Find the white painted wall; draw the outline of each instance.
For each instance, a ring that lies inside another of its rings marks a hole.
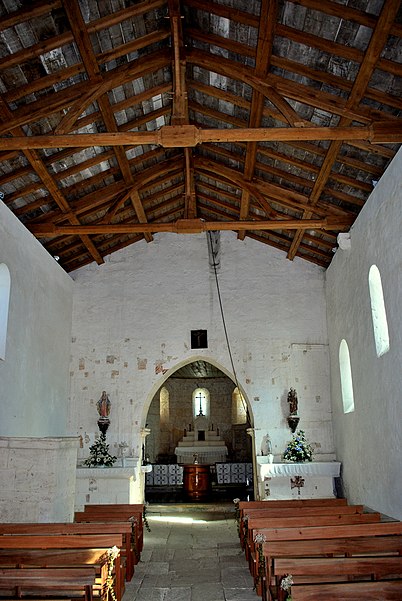
[[[66,434],[68,394],[69,390],[69,360],[72,305],[72,280],[1,201],[0,203],[0,263],[5,263],[8,267],[11,279],[11,287],[5,360],[0,360],[0,404],[1,408],[0,435],[9,436],[62,436]]]
[[[343,465],[343,477],[346,493],[352,502],[363,503],[398,519],[402,519],[402,430],[401,426],[402,406],[401,398],[402,332],[401,306],[402,290],[402,246],[401,237],[402,215],[402,196],[400,178],[402,167],[402,154],[400,150],[367,202],[351,231],[351,250],[338,250],[326,274],[327,284],[328,326],[329,330],[335,439],[338,456]],[[376,264],[381,273],[390,337],[390,351],[379,358],[376,355],[371,315],[368,278],[369,270],[372,264]],[[348,343],[351,361],[355,403],[355,412],[343,415],[338,359],[339,345],[343,337]]]
[[[116,454],[118,442],[128,441],[132,456],[140,456],[140,427],[144,425],[149,404],[164,380],[180,366],[200,356],[232,375],[220,313],[215,281],[208,263],[206,235],[159,234],[152,243],[139,242],[110,256],[103,266],[90,265],[73,273],[74,295],[71,372],[70,430],[82,436],[81,457],[85,457],[97,431],[96,403],[104,389],[109,394],[112,405],[108,435],[112,453]],[[324,272],[321,268],[300,260],[288,261],[283,253],[249,239],[241,243],[232,232],[222,235],[222,266],[219,272],[221,293],[238,380],[250,403],[256,429],[256,448],[258,454],[263,436],[269,431],[278,459],[291,435],[286,422],[288,411],[286,398],[290,386],[296,387],[299,397],[300,425],[326,458],[334,452],[331,422]],[[209,348],[200,351],[190,349],[190,333],[192,329],[208,329]]]
[[[78,440],[67,436],[67,421],[69,385],[69,355],[71,340],[72,294],[72,280],[10,211],[0,201],[0,262],[7,265],[11,279],[5,359],[0,361],[0,521],[67,521],[73,518],[75,490],[75,474]]]

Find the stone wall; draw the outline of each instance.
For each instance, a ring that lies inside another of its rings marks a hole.
[[[401,233],[401,195],[400,176],[402,168],[402,154],[400,150],[384,175],[378,183],[351,230],[351,250],[338,249],[327,274],[328,317],[331,357],[332,393],[336,448],[343,467],[343,480],[346,493],[352,502],[365,504],[394,518],[402,519],[402,467],[401,390],[402,334],[401,306],[402,290],[401,263],[402,252]],[[390,351],[377,358],[374,341],[368,281],[369,268],[374,264],[380,269],[390,338]],[[353,381],[355,409],[352,413],[343,414],[339,364],[339,346],[342,339],[346,339],[349,349]]]
[[[0,437],[0,471],[2,485],[0,499],[0,516],[1,522],[66,522],[73,521],[74,515],[77,451],[78,443],[77,438],[69,437],[53,437],[41,438],[19,437]]]
[[[71,351],[71,374],[70,429],[81,436],[80,457],[85,457],[96,433],[96,403],[104,389],[109,394],[112,405],[108,438],[114,455],[122,441],[128,442],[133,458],[141,455],[140,429],[145,425],[150,404],[155,394],[178,368],[197,359],[207,360],[235,380],[225,338],[214,276],[209,267],[206,235],[158,234],[152,243],[140,242],[110,256],[102,266],[91,265],[73,273],[74,287],[73,329]],[[288,261],[282,252],[248,239],[242,242],[232,233],[226,232],[221,235],[221,266],[218,275],[227,328],[238,382],[249,405],[250,414],[256,429],[256,452],[260,453],[263,438],[269,431],[276,456],[280,457],[291,435],[286,420],[288,414],[287,393],[292,385],[299,394],[300,424],[323,457],[334,456],[331,420],[324,272],[321,268],[300,260]],[[208,349],[191,350],[190,331],[199,329],[208,330]]]

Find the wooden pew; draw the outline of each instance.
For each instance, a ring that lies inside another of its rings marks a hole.
[[[59,597],[75,598],[84,599],[84,601],[92,601],[93,597],[92,593],[96,577],[96,569],[89,566],[84,568],[4,568],[0,569],[0,598],[6,595],[9,598],[20,598],[26,595],[56,595]]]
[[[132,530],[131,524],[126,522],[88,523],[69,523],[0,523],[0,536],[4,534],[11,534],[48,535],[63,534],[67,535],[74,534],[119,534],[123,535],[123,546],[121,547],[122,567],[125,573],[124,576],[127,581],[131,581],[134,573],[134,566],[135,556],[131,540]]]
[[[304,584],[311,584],[319,582],[333,583],[339,581],[377,580],[387,577],[393,580],[402,578],[402,557],[364,557],[342,558],[338,557],[328,558],[300,558],[278,559],[274,560],[273,575],[276,579],[275,596],[279,601],[285,601],[286,593],[281,589],[280,584],[283,578],[288,574],[292,574],[293,585]]]
[[[296,511],[302,508],[313,507],[342,507],[347,506],[347,499],[330,497],[332,498],[304,499],[288,499],[280,500],[258,501],[239,501],[236,505],[236,510],[238,525],[239,536],[242,536],[241,525],[246,514],[250,512],[250,510],[275,509],[288,509]]]
[[[267,519],[261,518],[248,520],[248,536],[246,548],[246,557],[248,561],[250,572],[254,579],[257,593],[262,596],[264,587],[265,568],[262,550],[262,542],[255,544],[255,539],[261,538],[264,540],[270,540],[272,529],[280,533],[282,530],[299,529],[303,528],[307,530],[311,527],[316,526],[338,527],[341,523],[350,526],[363,524],[365,526],[375,522],[379,522],[381,518],[379,513],[356,514],[348,515],[347,514],[304,516],[301,511],[297,517],[275,518]]]
[[[75,522],[95,522],[120,521],[131,520],[133,525],[133,532],[135,533],[136,563],[139,561],[140,554],[143,548],[143,526],[144,504],[95,504],[93,505],[85,505],[84,511],[75,513]]]
[[[259,593],[265,598],[266,588],[271,582],[271,577],[275,558],[285,558],[338,556],[342,557],[366,555],[402,555],[402,522],[396,521],[370,524],[343,525],[300,528],[267,529],[263,531],[267,541],[262,544],[262,550],[264,577],[260,585]],[[255,568],[260,570],[260,564]]]
[[[288,507],[269,507],[262,509],[248,509],[244,514],[239,524],[239,531],[241,546],[245,549],[248,527],[248,520],[253,519],[268,518],[291,517],[301,515],[305,516],[320,515],[338,515],[342,514],[347,515],[358,514],[362,514],[364,509],[363,505],[327,505],[323,504],[319,506],[304,506],[296,509]]]
[[[248,519],[248,535],[246,549],[246,558],[248,559],[252,575],[255,576],[256,561],[255,544],[255,539],[256,535],[261,534],[266,537],[266,540],[270,540],[267,530],[271,530],[274,528],[278,530],[296,528],[304,528],[322,526],[338,526],[341,524],[349,525],[364,524],[364,525],[376,522],[380,522],[381,516],[379,513],[356,514],[316,515],[310,515],[304,516],[301,510],[300,515],[291,517],[265,518]]]
[[[0,537],[0,550],[8,550],[10,554],[20,552],[23,558],[27,551],[38,550],[55,550],[54,553],[59,556],[64,550],[72,550],[74,553],[69,556],[69,560],[68,568],[76,567],[77,563],[74,556],[75,552],[78,554],[81,549],[92,550],[97,558],[96,551],[108,549],[115,547],[122,548],[122,535],[115,534],[111,535],[96,534],[90,535],[85,534],[81,535],[72,534],[68,535],[47,535],[5,534]],[[113,584],[115,594],[117,601],[121,601],[124,589],[124,582],[121,575],[120,553],[118,553],[114,563],[114,572],[115,576]],[[108,570],[107,557],[104,562],[100,567],[97,573],[99,580],[96,590],[102,592],[102,598],[106,598],[108,588],[107,584]],[[51,558],[47,553],[46,562],[47,567],[51,562]]]
[[[402,580],[391,580],[389,581],[361,582],[353,582],[333,584],[297,585],[292,587],[292,601],[322,601],[326,599],[333,601],[401,601],[402,597]]]

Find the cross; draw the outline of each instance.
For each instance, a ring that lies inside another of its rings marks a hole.
[[[292,489],[296,487],[298,488],[298,495],[300,495],[300,488],[305,486],[304,485],[305,480],[300,476],[296,476],[293,478],[291,478],[291,489]]]
[[[204,398],[204,394],[203,396],[200,390],[198,397],[197,395],[195,398],[199,400],[199,416],[203,416],[204,415],[202,411],[202,399]]]

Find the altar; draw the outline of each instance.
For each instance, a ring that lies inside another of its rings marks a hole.
[[[267,463],[267,457],[257,457],[258,482],[259,496],[261,500],[280,499],[326,498],[335,497],[335,478],[340,477],[340,462],[333,461],[327,462],[283,463]]]
[[[186,432],[182,440],[178,442],[178,446],[174,449],[177,457],[177,463],[185,465],[190,464],[214,464],[218,462],[225,462],[228,454],[228,451],[224,441],[219,434],[219,430],[210,428],[208,419],[199,414],[194,420],[192,430]]]

